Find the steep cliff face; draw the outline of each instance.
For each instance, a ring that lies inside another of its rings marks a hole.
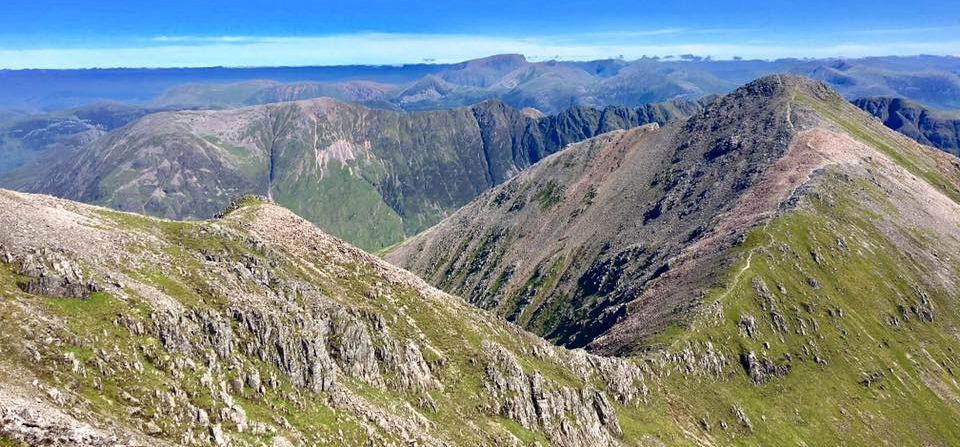
[[[698,103],[660,104],[631,109],[613,107],[601,110],[578,108],[562,115],[542,118],[492,102],[442,112],[398,113],[320,99],[223,111],[182,112],[155,114],[108,134],[77,150],[50,154],[37,163],[7,175],[1,183],[24,191],[38,192],[170,218],[209,218],[238,194],[253,193],[269,196],[331,233],[367,249],[379,249],[425,229],[470,200],[569,143],[610,130],[652,122],[666,122],[698,110]]]

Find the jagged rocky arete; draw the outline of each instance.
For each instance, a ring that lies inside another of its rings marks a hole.
[[[71,151],[58,151],[4,177],[0,183],[17,190],[47,193],[76,200],[170,218],[208,218],[228,204],[230,199],[246,193],[268,196],[331,233],[369,250],[381,249],[425,229],[483,192],[568,144],[614,129],[627,128],[650,122],[666,122],[698,111],[699,103],[682,101],[634,108],[610,107],[601,110],[579,107],[554,116],[542,117],[529,111],[515,110],[493,101],[466,108],[434,112],[406,113],[372,109],[325,99],[318,99],[221,111],[189,111],[153,114]]]
[[[626,307],[652,282],[667,272],[684,247],[701,239],[767,169],[786,153],[797,127],[814,119],[798,107],[791,115],[789,104],[796,79],[783,86],[779,77],[753,83],[717,101],[687,121],[666,127],[650,126],[609,134],[581,143],[554,156],[485,195],[438,226],[410,240],[391,254],[389,258],[445,288],[563,345],[583,347],[625,317]],[[686,294],[673,294],[664,301],[637,303],[648,324],[634,336],[643,337],[688,310],[699,298]],[[809,93],[828,95],[827,90]]]
[[[818,82],[790,76],[771,76],[746,85],[682,123],[614,132],[575,145],[490,191],[437,226],[397,247],[387,258],[445,289],[563,345],[585,346],[593,352],[626,356],[666,350],[722,377],[737,369],[753,384],[731,394],[743,399],[744,430],[758,432],[756,416],[779,406],[796,408],[795,428],[778,434],[811,444],[838,442],[815,430],[835,430],[840,419],[879,433],[872,435],[853,428],[840,439],[853,444],[877,442],[873,435],[891,443],[950,445],[957,434],[950,421],[957,412],[957,325],[960,266],[955,255],[960,239],[960,159],[912,141],[888,129]],[[727,393],[730,389],[709,381],[689,387],[692,394]],[[708,397],[681,399],[688,408],[715,408]],[[911,421],[926,418],[926,429],[911,433]],[[706,417],[701,426],[707,433],[717,426]]]

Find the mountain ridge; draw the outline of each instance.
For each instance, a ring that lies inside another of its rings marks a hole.
[[[630,351],[627,345],[660,332],[698,303],[698,291],[721,279],[713,276],[736,258],[722,256],[710,262],[718,265],[693,268],[696,278],[679,279],[684,286],[655,300],[649,292],[674,276],[681,249],[709,235],[744,193],[755,194],[757,181],[790,149],[790,143],[801,130],[823,127],[849,133],[833,121],[846,123],[846,113],[866,123],[854,108],[822,84],[796,77],[771,76],[754,82],[711,104],[687,121],[674,123],[643,138],[632,138],[620,150],[615,143],[588,141],[571,147],[481,197],[423,235],[410,239],[388,255],[388,259],[424,276],[434,284],[507,317],[558,343],[575,347],[586,345],[608,327],[623,323],[632,308],[636,318],[647,318],[646,323],[633,324],[625,345],[596,347],[605,353]],[[719,255],[733,247],[754,222],[744,222],[718,234]],[[621,173],[597,180],[587,173],[591,169]],[[893,149],[870,140],[890,157],[904,161]],[[871,131],[905,144],[902,138],[871,127]],[[759,218],[776,213],[776,203],[769,203]],[[956,186],[934,182],[957,198]],[[843,110],[843,119],[828,114],[824,108]],[[609,168],[592,162],[613,156]],[[916,175],[921,175],[915,163],[903,163]],[[643,161],[630,159],[630,152],[643,154]],[[609,235],[610,239],[593,240],[595,234]],[[805,165],[796,159],[794,170]],[[616,304],[631,301],[631,307]]]
[[[421,230],[482,192],[569,143],[606,131],[652,121],[665,122],[698,110],[699,103],[656,104],[632,109],[611,107],[601,110],[576,108],[555,116],[538,118],[494,100],[443,112],[391,112],[322,98],[218,111],[183,111],[154,114],[107,134],[68,154],[51,153],[31,165],[5,175],[2,184],[21,190],[52,193],[70,198],[168,217],[210,217],[232,198],[247,192],[271,197],[333,233],[369,249],[383,248]]]
[[[290,211],[251,196],[235,201],[213,220],[185,222],[151,218],[50,197],[0,190],[0,322],[0,443],[116,444],[279,445],[295,444],[398,445],[785,445],[952,445],[960,442],[958,377],[960,269],[960,160],[892,132],[819,83],[791,77],[768,77],[714,102],[690,121],[609,132],[575,144],[503,183],[426,233],[432,237],[474,211],[506,232],[476,232],[434,251],[441,266],[457,255],[465,261],[450,271],[451,284],[484,284],[482,272],[503,263],[505,247],[547,249],[546,267],[534,281],[518,281],[534,308],[564,275],[551,273],[555,259],[582,260],[585,275],[569,275],[568,286],[590,288],[591,304],[622,295],[624,317],[586,346],[619,358],[560,348],[503,319],[506,307],[491,313],[434,288],[417,277],[324,233]],[[558,257],[555,248],[581,240],[608,247],[602,257],[592,260],[586,247]],[[635,279],[647,295],[617,294]],[[522,309],[514,320],[532,329],[531,312]]]
[[[960,120],[938,111],[927,108],[920,104],[902,98],[890,97],[874,97],[854,99],[853,104],[881,120],[886,126],[903,134],[918,142],[943,150],[954,155],[960,155]]]

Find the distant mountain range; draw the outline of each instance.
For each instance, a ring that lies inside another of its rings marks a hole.
[[[537,111],[512,109],[495,99],[465,108],[427,112],[401,112],[369,108],[325,98],[216,111],[185,111],[148,114],[148,110],[123,108],[77,109],[58,121],[48,118],[24,121],[7,129],[5,135],[19,144],[8,148],[10,153],[35,159],[0,178],[7,187],[50,194],[168,218],[209,218],[240,194],[253,193],[271,197],[331,233],[367,249],[379,249],[398,242],[429,227],[473,198],[568,144],[610,131],[654,122],[664,123],[691,115],[701,107],[700,102],[680,101],[629,108],[612,106],[602,109],[575,107],[557,115],[544,116]]]
[[[918,101],[930,107],[948,110],[960,109],[960,58],[931,56],[809,60],[789,59],[769,61],[749,60],[715,61],[701,58],[620,60],[528,62],[523,56],[507,54],[452,64],[427,65],[260,68],[57,70],[0,71],[0,110],[52,111],[107,100],[154,106],[232,107],[326,96],[374,107],[401,110],[432,110],[464,106],[495,98],[515,108],[535,107],[545,113],[556,113],[576,104],[600,108],[609,105],[636,106],[646,103],[726,93],[748,81],[772,73],[794,73],[825,81],[848,99],[870,96],[896,96]]]
[[[432,110],[469,105],[489,99],[498,99],[515,108],[533,107],[546,113],[554,113],[575,105],[598,107],[610,105],[632,106],[681,98],[694,99],[710,95],[727,93],[743,83],[760,76],[775,73],[794,73],[825,81],[849,99],[867,96],[901,96],[941,109],[960,109],[960,59],[949,57],[877,58],[834,60],[720,61],[700,60],[672,61],[645,59],[629,62],[617,60],[586,62],[529,62],[521,55],[499,55],[443,67],[412,82],[396,84],[350,81],[331,83],[309,82],[261,86],[262,82],[248,82],[224,85],[194,85],[175,88],[158,97],[159,105],[214,106],[225,107],[327,96],[377,107],[407,110]]]

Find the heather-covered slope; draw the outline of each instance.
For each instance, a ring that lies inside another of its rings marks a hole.
[[[659,337],[689,323],[692,312],[704,306],[704,293],[722,282],[740,258],[736,248],[752,229],[787,211],[795,190],[804,191],[811,175],[835,164],[865,164],[874,159],[893,160],[900,175],[915,175],[953,200],[958,197],[956,160],[923,148],[875,122],[822,84],[796,77],[772,76],[752,83],[715,102],[689,120],[659,129],[646,127],[604,135],[572,146],[488,193],[433,228],[401,245],[387,257],[443,288],[565,346],[587,346],[599,352],[623,354],[646,348]],[[897,215],[883,215],[895,226],[908,225]],[[831,152],[826,154],[812,142],[826,139]],[[875,173],[857,171],[861,182],[870,182]],[[854,144],[859,140],[873,148],[865,151]],[[936,224],[957,231],[947,221]],[[923,194],[912,200],[929,200]]]
[[[493,102],[440,112],[404,113],[369,108],[323,99],[217,111],[191,111],[154,114],[101,137],[71,152],[57,152],[4,177],[0,183],[18,190],[40,192],[121,209],[174,218],[209,218],[238,194],[253,193],[269,196],[331,233],[367,249],[379,249],[425,229],[476,196],[565,145],[607,131],[652,122],[663,122],[691,114],[700,107],[698,103],[655,104],[634,109],[612,107],[601,110],[576,108],[559,115],[543,118]]]

